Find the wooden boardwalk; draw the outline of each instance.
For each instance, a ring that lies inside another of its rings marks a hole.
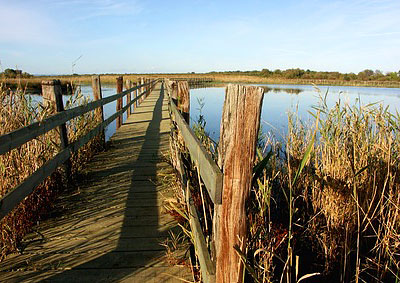
[[[183,266],[172,266],[165,260],[165,247],[159,244],[168,236],[168,231],[173,230],[177,231],[177,224],[171,216],[164,211],[163,199],[173,194],[157,177],[162,173],[171,172],[172,168],[161,158],[169,149],[169,138],[170,125],[167,102],[161,89],[161,83],[158,83],[154,90],[135,111],[111,139],[110,148],[105,152],[98,154],[86,168],[78,189],[71,193],[62,195],[51,216],[34,228],[38,231],[27,236],[23,243],[23,253],[9,256],[0,266],[0,282],[35,282],[39,281],[62,282],[182,282],[179,278],[191,281],[190,268]]]

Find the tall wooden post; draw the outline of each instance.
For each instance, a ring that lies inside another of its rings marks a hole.
[[[133,111],[135,111],[135,109],[136,109],[138,105],[138,102],[137,99],[135,103],[133,103]],[[138,90],[137,88],[134,92],[134,99],[136,99],[138,95]],[[136,87],[138,85],[137,82],[133,82],[133,83],[132,87]]]
[[[100,77],[99,75],[95,75],[93,76],[92,77],[92,87],[94,100],[101,100],[102,98],[101,84]],[[104,113],[103,106],[96,108],[95,112],[100,122],[103,122],[104,120]],[[101,135],[102,142],[104,145],[105,141],[105,133],[103,128]]]
[[[221,123],[221,131],[219,147],[218,164],[223,171],[224,176],[223,181],[222,204],[215,206],[214,221],[217,221],[215,233],[216,259],[216,282],[242,282],[243,278],[243,264],[234,248],[236,245],[245,254],[244,246],[246,242],[247,224],[245,205],[251,188],[252,173],[256,148],[263,95],[263,89],[259,87],[250,87],[235,85],[228,85],[226,92]]]
[[[177,97],[178,103],[177,107],[181,112],[183,117],[188,125],[190,122],[190,98],[189,85],[187,81],[179,81],[177,84]]]
[[[64,112],[64,106],[62,98],[62,93],[61,84],[60,80],[50,80],[48,81],[42,81],[42,89],[43,101],[45,105],[51,105],[56,112]],[[63,150],[68,147],[68,136],[67,132],[66,125],[65,123],[59,126],[60,144],[60,150]],[[69,158],[63,165],[66,179],[68,183],[70,182],[71,172],[71,168],[72,166]]]
[[[171,98],[174,103],[176,104],[174,105],[178,105],[178,82],[176,81],[172,81],[170,82],[171,92]]]
[[[117,81],[116,85],[117,93],[121,93],[123,90],[123,77],[121,76],[119,77],[117,77],[116,81]],[[122,108],[123,101],[122,98],[119,98],[118,100],[117,98],[116,109],[117,112],[121,110]],[[122,125],[122,115],[119,115],[116,120],[116,129],[119,129]]]
[[[132,82],[130,80],[126,80],[126,90],[127,90],[131,88],[132,88]],[[131,92],[129,92],[126,97],[126,104],[128,105],[131,101]],[[127,111],[127,116],[128,118],[131,114],[131,107],[129,107]]]

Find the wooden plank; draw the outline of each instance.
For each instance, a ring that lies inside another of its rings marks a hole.
[[[189,151],[192,159],[196,164],[199,168],[200,174],[209,194],[212,201],[216,204],[221,204],[222,185],[223,179],[222,172],[201,143],[195,135],[188,125],[184,120],[182,116],[177,109],[175,104],[171,99],[171,110],[175,118],[175,121],[185,141],[185,144]]]
[[[217,223],[214,235],[216,250],[216,282],[243,282],[243,276],[244,268],[243,263],[234,248],[237,246],[244,254],[246,251],[243,245],[247,239],[247,216],[245,206],[250,192],[257,139],[259,127],[262,101],[264,92],[263,88],[250,86],[228,85],[226,92],[221,123],[218,164],[223,170],[223,185],[222,206],[214,206],[214,219]]]
[[[86,105],[75,107],[54,115],[39,122],[32,123],[32,124],[22,128],[16,130],[4,135],[0,136],[0,154],[3,154],[22,145],[27,142],[41,135],[70,120],[109,103],[121,98],[125,95],[130,91],[137,90],[145,85],[139,85],[131,89],[124,92],[107,97],[100,100],[91,102]],[[139,96],[133,101],[139,100],[141,96]],[[153,81],[152,83],[156,83],[158,81]]]
[[[186,200],[189,210],[189,220],[195,244],[196,253],[198,257],[200,264],[200,269],[202,276],[203,282],[208,283],[215,283],[215,266],[211,259],[203,233],[201,227],[197,211],[193,203],[193,200],[191,196],[190,189],[186,189]]]
[[[43,180],[49,176],[62,164],[69,158],[71,157],[72,153],[77,151],[81,147],[94,137],[103,131],[107,125],[108,125],[127,110],[135,101],[133,100],[127,105],[100,124],[78,140],[70,144],[67,148],[63,150],[28,177],[20,184],[4,196],[0,201],[0,220],[4,217],[26,197],[31,193],[32,193],[36,186],[40,184]]]

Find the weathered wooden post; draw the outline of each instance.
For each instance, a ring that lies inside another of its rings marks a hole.
[[[130,89],[131,87],[132,89],[132,82],[130,80],[126,80],[126,90]],[[126,104],[128,105],[131,101],[131,92],[129,92],[126,97]],[[131,114],[131,107],[129,107],[127,111],[127,116],[128,118]]]
[[[171,93],[171,98],[172,100],[175,104],[176,106],[178,103],[178,82],[176,81],[170,81]]]
[[[62,98],[62,93],[61,84],[60,80],[50,80],[46,81],[42,81],[42,90],[43,100],[44,104],[53,108],[55,112],[60,112],[64,111],[64,106]],[[60,142],[60,150],[63,150],[68,147],[68,136],[65,122],[63,124],[59,126]],[[63,165],[66,177],[67,182],[70,182],[71,172],[71,168],[72,166],[69,158]]]
[[[101,100],[102,98],[101,83],[99,74],[94,76],[92,76],[92,84],[93,94],[94,100]],[[101,123],[104,121],[104,115],[103,106],[96,108],[95,112]],[[101,135],[101,139],[103,144],[105,143],[105,135],[104,130],[103,128]]]
[[[189,124],[190,120],[190,98],[189,85],[187,81],[179,81],[177,85],[177,97],[178,103],[177,108],[181,111],[182,115],[186,122],[187,123]]]
[[[133,106],[133,111],[135,111],[135,110],[138,105],[138,101],[136,99],[136,102],[134,102],[132,106]],[[134,92],[134,99],[138,98],[137,97],[138,95],[138,90],[137,88]],[[137,82],[133,82],[132,85],[132,87],[136,87],[138,85]]]
[[[117,87],[116,85],[117,93],[121,93],[123,90],[123,78],[121,75],[119,78],[118,76],[116,80],[117,82]],[[119,98],[118,100],[117,98],[116,109],[117,112],[121,110],[122,108],[123,101],[122,98]],[[116,120],[116,129],[119,129],[122,125],[122,115],[119,115]]]
[[[144,79],[145,78],[141,77],[139,79],[139,84],[141,85],[145,84],[144,83]],[[144,87],[142,86],[140,88],[140,94],[143,94],[144,90]],[[144,99],[143,95],[139,100],[140,100],[139,103],[141,104]]]
[[[235,85],[228,85],[226,92],[221,123],[221,130],[219,147],[218,164],[223,171],[223,181],[222,204],[214,207],[215,212],[214,217],[215,224],[216,270],[216,282],[242,282],[243,278],[243,265],[237,253],[234,248],[236,246],[245,254],[245,250],[247,227],[247,220],[245,208],[246,201],[250,192],[255,153],[259,127],[262,100],[264,91],[259,87],[251,87]]]

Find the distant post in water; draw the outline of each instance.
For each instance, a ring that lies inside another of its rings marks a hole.
[[[223,172],[222,204],[214,206],[214,223],[215,227],[214,234],[216,253],[216,282],[226,283],[233,282],[243,282],[243,263],[235,250],[237,246],[244,254],[247,231],[247,217],[245,206],[250,191],[259,126],[262,102],[264,90],[259,87],[232,85],[227,86],[221,122],[218,164]]]
[[[132,82],[130,80],[126,80],[126,90],[130,89],[131,87],[132,89]],[[131,92],[129,92],[126,97],[126,103],[128,106],[131,101]],[[131,114],[131,106],[130,106],[127,111],[127,116],[128,118]]]
[[[117,77],[116,81],[117,81],[116,85],[117,93],[121,93],[123,90],[123,77],[121,76],[119,77]],[[122,109],[122,105],[123,103],[122,98],[119,98],[118,100],[117,98],[116,109],[117,112],[121,110]],[[122,125],[122,114],[118,116],[116,120],[116,129],[119,129]]]
[[[101,84],[100,77],[99,75],[96,75],[92,76],[92,84],[93,94],[94,100],[101,100],[102,98]],[[96,115],[101,123],[104,121],[104,117],[103,106],[99,107],[95,110]],[[104,145],[105,142],[105,135],[104,130],[103,128],[101,135],[101,138]]]
[[[187,81],[179,81],[177,84],[177,99],[178,103],[177,108],[181,111],[182,115],[186,122],[187,123],[189,124],[190,120],[190,98],[189,85]]]
[[[61,84],[60,80],[49,80],[47,81],[42,81],[42,89],[43,101],[46,106],[53,107],[53,111],[58,112],[64,112],[64,106],[62,98],[62,93]],[[68,147],[68,136],[65,122],[59,126],[58,130],[60,135],[60,150],[63,150]],[[63,166],[65,173],[67,182],[71,181],[70,180],[71,172],[71,162],[69,158]]]

